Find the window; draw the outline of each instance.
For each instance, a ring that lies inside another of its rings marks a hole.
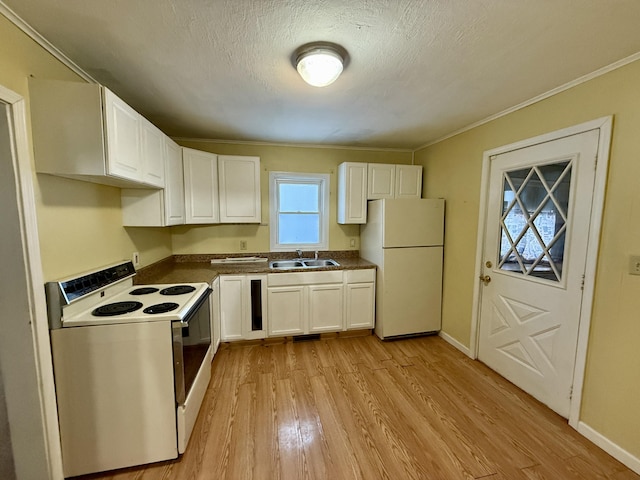
[[[329,174],[311,174],[280,172],[270,172],[270,242],[272,251],[291,251],[296,249],[307,250],[328,250]]]

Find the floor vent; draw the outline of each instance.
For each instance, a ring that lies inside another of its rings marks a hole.
[[[317,340],[321,339],[320,334],[310,334],[308,335],[294,336],[293,338],[293,342],[297,342],[310,341]]]

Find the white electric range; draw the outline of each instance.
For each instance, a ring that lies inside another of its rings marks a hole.
[[[130,261],[114,265],[46,284],[47,299],[65,476],[73,476],[143,464],[174,458],[185,450],[210,378],[210,365],[212,357],[209,296],[211,291],[207,283],[133,285],[134,267]]]

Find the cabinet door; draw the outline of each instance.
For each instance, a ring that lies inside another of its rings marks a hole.
[[[367,219],[367,177],[368,165],[364,163],[346,162],[339,165],[338,172],[338,196],[337,203],[338,207],[337,220],[339,224],[365,224]]]
[[[147,120],[140,116],[140,133],[143,181],[148,184],[162,188],[165,186],[165,134]]]
[[[368,164],[368,194],[367,198],[370,200],[375,199],[394,198],[395,182],[395,165],[389,164]]]
[[[260,157],[218,155],[218,162],[220,207],[220,223],[261,223],[260,172]]]
[[[370,329],[374,328],[374,315],[375,293],[374,283],[359,283],[355,284],[346,284],[345,317],[346,329]]]
[[[305,313],[304,286],[285,286],[283,287],[269,287],[267,296],[268,312],[268,332],[269,336],[276,336],[299,335],[305,333]]]
[[[212,224],[219,223],[220,216],[218,188],[218,173],[217,154],[195,150],[188,148],[183,148],[185,203],[186,218],[184,223],[191,224]]]
[[[309,325],[309,332],[314,333],[328,331],[339,331],[344,329],[343,314],[343,284],[328,284],[326,285],[311,285],[308,287]]]
[[[214,356],[217,351],[219,346],[221,337],[220,330],[221,326],[220,321],[220,280],[218,276],[212,283],[212,293],[210,297],[211,320],[212,349]]]
[[[166,174],[164,194],[165,196],[165,215],[166,225],[175,225],[184,224],[185,218],[183,173],[182,156],[181,148],[177,144],[167,137],[166,142],[165,174]]]
[[[395,198],[421,198],[422,190],[422,166],[410,165],[396,165],[396,175]]]
[[[104,108],[106,128],[107,158],[107,170],[109,174],[132,180],[142,181],[142,168],[140,134],[140,115],[110,91],[104,87]]]
[[[221,340],[224,341],[238,340],[243,339],[243,319],[245,315],[246,293],[244,276],[221,276],[220,279],[220,311],[221,333]]]

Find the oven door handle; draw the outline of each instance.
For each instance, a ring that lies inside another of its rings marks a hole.
[[[207,301],[212,292],[212,288],[208,288],[200,297],[191,309],[187,313],[185,317],[180,323],[184,326],[188,326],[191,320],[205,301]]]

